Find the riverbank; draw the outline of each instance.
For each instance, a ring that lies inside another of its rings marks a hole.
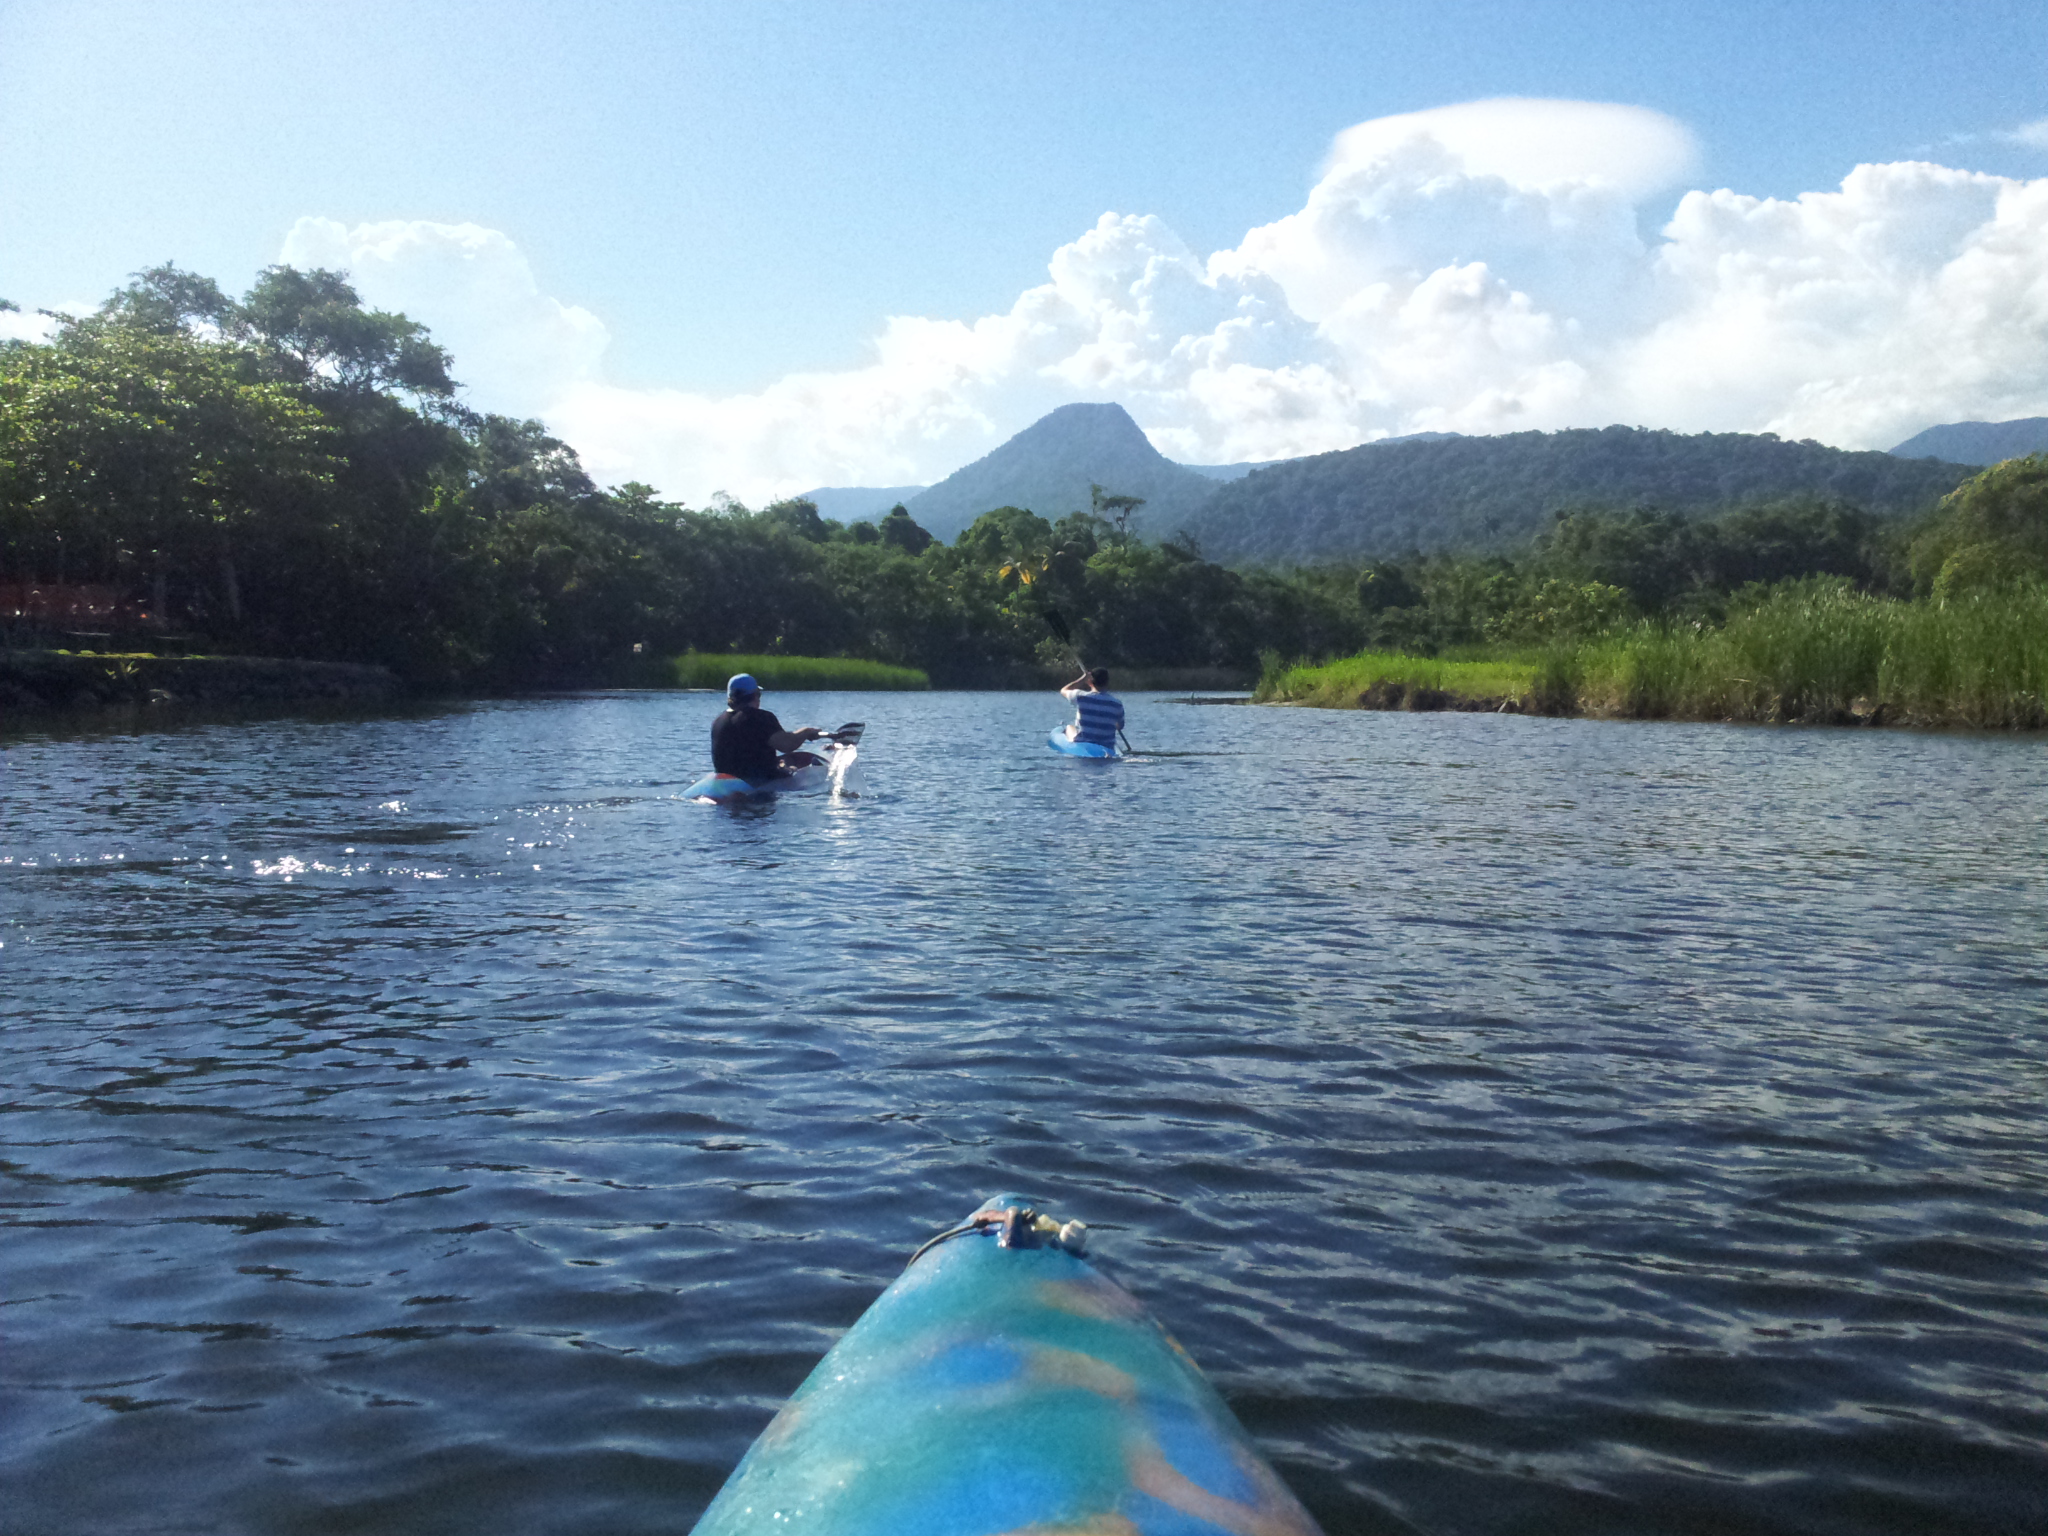
[[[404,698],[410,690],[388,669],[377,666],[276,658],[14,648],[0,650],[0,718],[84,713],[97,710],[186,705],[222,706],[330,702],[376,704]],[[733,671],[752,671],[773,691],[922,691],[931,685],[922,671],[847,660],[750,656],[695,655],[666,659],[648,658],[608,684],[631,689],[701,688],[721,692]],[[1252,688],[1252,674],[1227,668],[1116,668],[1112,678],[1118,691],[1220,691]],[[1012,667],[975,677],[974,690],[1004,692],[1054,691],[1072,679],[1070,671]]]
[[[324,702],[383,702],[400,696],[404,690],[395,676],[385,667],[277,658],[13,649],[0,651],[0,712],[11,714],[65,713],[106,707]]]
[[[774,691],[921,691],[930,688],[929,675],[919,669],[857,659],[778,655],[689,652],[669,659],[664,665],[667,672],[654,685],[723,691],[730,676],[741,673],[753,675],[764,688]]]
[[[2040,730],[2048,727],[2048,592],[2033,588],[1942,601],[1900,602],[1833,587],[1779,592],[1716,627],[1641,624],[1595,637],[1556,643],[1538,650],[1448,660],[1372,651],[1320,666],[1271,666],[1260,680],[1255,701],[1363,709],[1471,710],[1610,718]]]
[[[730,675],[743,672],[753,675],[770,691],[923,691],[933,685],[923,670],[855,659],[799,657],[750,654],[687,653],[635,672],[628,686],[674,686],[722,691]],[[1249,670],[1224,667],[1134,667],[1112,666],[1112,687],[1119,692],[1176,691],[1217,691],[1250,689],[1257,679]],[[943,678],[942,687],[978,691],[1054,691],[1074,680],[1074,669],[1015,665],[968,668]]]

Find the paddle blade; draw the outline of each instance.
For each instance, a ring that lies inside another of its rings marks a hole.
[[[829,739],[844,746],[850,747],[856,745],[862,737],[866,728],[865,722],[852,722],[843,725],[829,734]]]
[[[1043,617],[1050,631],[1063,644],[1072,645],[1072,635],[1069,627],[1063,616],[1057,609],[1047,608],[1044,612]]]

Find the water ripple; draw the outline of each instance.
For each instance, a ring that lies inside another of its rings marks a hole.
[[[2004,1533],[2048,1524],[2048,1157],[2042,1152],[2048,759],[2026,740],[1136,705],[1162,757],[1090,768],[1040,752],[1044,700],[938,695],[796,700],[798,716],[866,715],[870,795],[725,814],[678,800],[701,759],[705,705],[691,696],[608,696],[13,738],[0,807],[0,962],[7,1026],[0,1088],[8,1531],[670,1532],[686,1528],[770,1412],[931,1230],[995,1189],[1028,1187],[1092,1223],[1102,1256],[1195,1354],[1330,1532]]]

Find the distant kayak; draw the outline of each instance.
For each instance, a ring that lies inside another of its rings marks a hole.
[[[1190,1358],[1131,1295],[1079,1257],[1086,1229],[1040,1215],[1021,1197],[1003,1195],[925,1247],[825,1357],[754,1443],[694,1530],[697,1536],[988,1536],[1009,1532],[1115,1532],[1130,1536],[1318,1536],[1318,1527],[1264,1459]]]
[[[1066,756],[1099,760],[1115,759],[1123,756],[1113,747],[1107,747],[1097,743],[1076,741],[1069,738],[1064,727],[1054,727],[1048,738],[1048,745],[1056,752]]]

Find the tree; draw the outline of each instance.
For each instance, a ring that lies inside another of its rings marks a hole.
[[[827,542],[837,525],[823,518],[815,502],[800,497],[787,499],[770,504],[759,515],[807,542],[818,543]]]
[[[202,323],[221,331],[230,325],[236,308],[213,280],[181,270],[169,262],[131,275],[130,283],[110,297],[98,310],[101,317],[120,326],[164,335],[187,333]]]
[[[1821,497],[1801,497],[1743,507],[1705,522],[1703,528],[1709,548],[1712,584],[1725,593],[1756,582],[1778,582],[1821,575],[1843,576],[1866,588],[1883,584],[1886,561],[1882,553],[1880,522],[1867,511],[1839,500]]]
[[[1051,533],[1051,551],[1045,562],[1048,585],[1053,596],[1062,600],[1070,600],[1083,592],[1086,582],[1087,562],[1095,556],[1112,533],[1109,526],[1093,514],[1077,512],[1066,515],[1054,524]]]
[[[17,348],[0,355],[0,512],[7,520],[10,546],[25,552],[49,540],[110,576],[139,556],[150,565],[155,611],[163,616],[165,584],[173,572],[197,579],[209,568],[218,574],[220,596],[231,621],[240,622],[242,606],[236,542],[253,519],[288,515],[297,497],[332,478],[331,436],[319,412],[282,385],[259,378],[255,359],[242,346],[94,320],[69,322],[54,345]]]
[[[1041,557],[1049,550],[1052,533],[1051,525],[1028,509],[1005,505],[982,514],[956,539],[954,548],[972,564],[996,567],[1021,560],[1030,561]]]
[[[1102,485],[1091,483],[1091,514],[1109,525],[1114,540],[1120,544],[1128,542],[1130,537],[1130,523],[1136,511],[1145,504],[1145,498],[1106,494]]]
[[[569,445],[551,435],[539,419],[516,419],[492,414],[474,418],[469,422],[467,479],[470,506],[478,512],[493,515],[540,505],[562,506],[598,495],[597,487],[581,466],[579,457]],[[651,502],[652,488],[639,487]]]
[[[1389,610],[1417,607],[1425,601],[1423,594],[1396,563],[1380,561],[1371,564],[1362,571],[1354,586],[1360,609],[1368,614],[1377,614]]]
[[[922,554],[934,541],[934,537],[913,519],[903,504],[897,503],[878,524],[881,542],[913,556]]]
[[[1714,539],[1707,525],[1669,512],[1643,508],[1624,515],[1596,510],[1559,512],[1548,534],[1539,539],[1536,563],[1543,575],[1575,584],[1591,582],[1624,589],[1646,613],[1661,613],[1684,592],[1713,585]]]
[[[450,355],[430,340],[426,328],[401,314],[365,309],[345,274],[319,269],[306,273],[283,265],[267,267],[227,319],[234,334],[264,348],[278,361],[283,376],[295,382],[350,394],[401,392],[421,399],[449,399],[457,387],[449,375]]]
[[[1916,589],[1944,598],[2033,578],[2048,578],[2048,453],[2001,462],[1969,480],[1943,500],[1935,518],[1912,543],[1909,561]]]

